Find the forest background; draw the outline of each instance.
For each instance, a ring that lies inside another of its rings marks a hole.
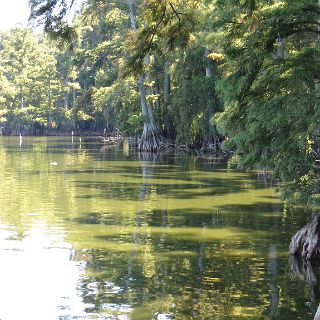
[[[2,134],[45,135],[69,134],[73,131],[79,134],[99,134],[119,131],[125,136],[140,137],[139,149],[143,151],[156,151],[167,143],[183,144],[198,149],[206,143],[213,151],[230,150],[235,156],[239,167],[273,171],[272,177],[283,182],[283,195],[288,199],[313,203],[318,200],[319,189],[320,133],[319,119],[320,69],[319,48],[320,6],[317,0],[286,1],[222,0],[123,1],[84,0],[70,27],[64,19],[73,2],[61,0],[48,2],[44,0],[30,0],[31,20],[44,26],[45,34],[36,34],[29,28],[16,28],[0,34],[0,125]]]

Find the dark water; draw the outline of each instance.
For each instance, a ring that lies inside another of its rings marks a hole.
[[[122,148],[105,148],[93,140],[75,138],[73,144],[70,138],[24,138],[21,145],[17,137],[7,138],[2,137],[0,143],[0,320],[99,319],[158,319],[313,319],[319,300],[317,284],[304,281],[301,269],[299,277],[290,270],[287,248],[291,236],[311,217],[302,211],[289,209],[282,204],[274,190],[254,173],[237,172],[220,158],[160,155],[156,156],[138,155],[125,144]]]

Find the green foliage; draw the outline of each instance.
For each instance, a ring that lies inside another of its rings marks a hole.
[[[282,181],[291,182],[285,186],[298,186],[305,190],[309,189],[304,182],[305,176],[311,182],[318,171],[315,161],[318,156],[314,151],[320,143],[317,134],[319,127],[319,91],[317,83],[319,75],[319,47],[317,34],[317,27],[319,19],[318,4],[312,1],[290,2],[279,2],[261,1],[250,18],[244,18],[250,14],[245,12],[240,16],[241,7],[229,11],[226,15],[219,6],[230,5],[230,1],[217,1],[217,9],[221,15],[215,24],[224,35],[224,40],[222,48],[225,59],[223,70],[225,76],[218,86],[225,103],[224,111],[215,118],[219,129],[229,139],[225,141],[225,148],[235,148],[241,156],[239,164],[243,168],[258,167],[274,169],[274,176]],[[312,181],[308,186],[315,185]],[[285,40],[285,47],[281,47]]]
[[[215,91],[215,82],[219,73],[216,67],[213,73],[215,75],[209,78],[205,76],[205,62],[204,49],[195,45],[186,49],[183,59],[177,61],[174,66],[173,79],[172,103],[170,109],[174,121],[177,134],[177,140],[181,143],[185,143],[189,144],[200,143],[204,140],[211,140],[216,133],[215,126],[209,121],[216,112],[221,110],[221,104]]]
[[[0,57],[2,64],[2,74],[0,86],[3,88],[0,108],[7,111],[4,113],[7,121],[3,121],[7,130],[10,132],[24,131],[26,125],[29,129],[35,122],[44,123],[52,109],[57,97],[57,91],[59,86],[59,82],[56,76],[56,59],[54,55],[55,50],[45,39],[38,41],[29,29],[15,29],[5,34],[2,34]]]
[[[136,90],[136,85],[133,79],[127,79],[126,81],[118,82],[109,87],[102,87],[94,90],[93,97],[93,101],[95,113],[101,115],[99,116],[105,120],[103,122],[105,127],[112,131],[113,131],[117,128],[126,135],[137,135],[142,129],[142,118],[140,114],[139,98],[138,93]]]
[[[36,25],[42,24],[46,33],[50,35],[53,39],[62,40],[68,43],[72,42],[72,41],[75,36],[75,30],[71,27],[69,25],[66,19],[66,17],[70,12],[75,0],[54,0],[50,1],[44,0],[29,0],[29,4],[31,9],[31,14],[29,19]]]
[[[59,129],[77,127],[84,130],[101,131],[105,128],[112,131],[118,128],[126,135],[139,135],[143,128],[143,122],[146,118],[142,117],[137,79],[139,75],[144,74],[144,87],[148,109],[153,111],[159,131],[171,138],[177,137],[178,142],[192,144],[211,139],[216,133],[214,125],[210,124],[210,119],[221,107],[215,91],[215,80],[220,76],[216,66],[211,67],[213,76],[206,77],[207,59],[204,55],[206,47],[211,47],[206,26],[208,7],[211,11],[213,6],[200,0],[194,1],[187,0],[155,1],[134,1],[132,11],[127,1],[84,0],[80,13],[75,19],[73,24],[74,36],[71,49],[65,46],[62,52],[54,54],[56,61],[56,99],[50,104],[56,108],[48,107]],[[63,39],[69,27],[66,23],[66,15],[73,1],[61,0],[53,1],[49,3],[45,0],[30,0],[32,12],[31,20],[41,22],[46,32],[52,35],[60,34]],[[164,86],[166,76],[171,78],[171,86],[166,87],[166,97]],[[166,75],[165,66],[166,62],[171,63],[170,75]],[[134,29],[132,24],[134,19],[136,24]],[[145,62],[148,55],[150,62]]]
[[[1,35],[0,104],[0,123],[9,123],[17,129],[27,124],[39,123],[41,127],[50,128],[50,122],[60,129],[111,130],[118,128],[127,135],[137,135],[142,131],[142,119],[137,78],[146,79],[142,89],[146,91],[146,105],[153,110],[159,131],[181,143],[194,144],[216,137],[216,127],[225,138],[224,148],[235,150],[239,167],[273,169],[275,178],[284,182],[283,194],[297,200],[297,188],[304,194],[317,194],[320,153],[320,112],[319,108],[320,86],[320,48],[318,34],[320,9],[318,1],[234,0],[209,0],[134,1],[132,9],[127,1],[84,0],[82,8],[71,29],[67,23],[66,15],[74,1],[60,0],[30,0],[33,20],[41,22],[48,33],[68,38],[72,43],[71,49],[66,46],[59,53],[47,39],[38,40],[27,30],[17,30]]]
[[[127,73],[140,73],[144,68],[144,59],[148,53],[153,52],[158,55],[162,55],[177,48],[187,46],[192,40],[192,33],[196,28],[199,23],[199,10],[201,1],[181,0],[165,1],[145,0],[137,10],[141,13],[138,16],[138,32],[131,32],[129,35],[128,47],[129,51],[127,58],[127,64],[128,68]]]

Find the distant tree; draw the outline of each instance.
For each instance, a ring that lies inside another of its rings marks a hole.
[[[56,72],[55,48],[51,46],[44,39],[40,41],[36,39],[31,30],[16,28],[7,33],[2,34],[0,57],[2,64],[2,77],[1,84],[4,88],[1,106],[3,116],[5,116],[7,129],[22,133],[26,130],[32,132],[35,126],[51,129],[52,113],[55,107],[55,103],[58,98],[59,84]]]

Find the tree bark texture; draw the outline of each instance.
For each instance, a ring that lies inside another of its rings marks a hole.
[[[290,254],[294,255],[301,258],[309,260],[318,257],[320,252],[320,214],[318,214],[311,223],[307,224],[292,237],[289,249],[290,249]]]
[[[138,146],[139,151],[143,151],[154,152],[160,149],[161,144],[161,140],[159,135],[158,132],[151,127],[150,123],[144,123],[144,127],[140,142]]]

